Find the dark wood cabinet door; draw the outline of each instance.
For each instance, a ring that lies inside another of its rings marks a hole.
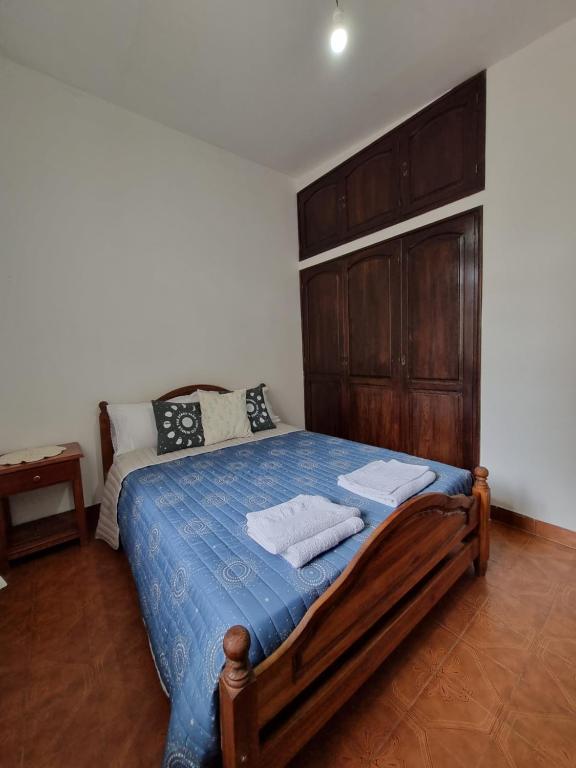
[[[406,376],[411,385],[428,385],[438,383],[460,387],[462,381],[463,351],[463,335],[462,320],[464,304],[464,236],[458,232],[437,232],[407,244],[404,260],[405,312],[404,316],[406,368]]]
[[[409,120],[402,129],[402,195],[404,202],[404,212],[411,215],[457,199],[484,188],[485,77],[481,75],[460,86]]]
[[[342,331],[343,322],[342,271],[341,264],[330,263],[301,273],[301,293],[303,316],[303,331],[304,365],[306,373],[331,374],[342,374],[344,364]]]
[[[402,204],[400,187],[399,156],[399,134],[393,133],[377,142],[355,157],[342,168],[344,198],[343,202],[344,226],[343,235],[347,238],[368,232],[382,227],[398,218],[398,212]]]
[[[337,436],[343,436],[344,425],[343,408],[343,375],[345,367],[343,332],[344,315],[343,296],[343,264],[338,262],[332,262],[301,272],[301,295],[306,407],[306,427],[311,430]]]
[[[298,196],[299,233],[301,250],[308,255],[328,249],[339,241],[342,227],[344,201],[340,174],[332,173],[301,192]]]
[[[405,394],[403,413],[405,450],[416,455],[470,468],[478,461],[478,381],[479,359],[478,336],[479,284],[479,213],[472,213],[437,224],[406,237],[403,242],[402,355]]]
[[[457,466],[472,466],[466,463],[463,441],[463,405],[462,394],[455,392],[423,391],[425,392],[411,391],[406,402],[408,422],[406,426],[409,441],[404,449],[415,455]]]
[[[344,289],[346,294],[344,346],[348,377],[346,392],[347,416],[346,421],[348,437],[357,441],[392,448],[398,447],[400,435],[400,390],[401,386],[400,363],[400,268],[401,240],[395,240],[370,248],[346,260]]]
[[[348,241],[469,195],[484,188],[486,73],[481,73],[443,96],[362,150],[298,193],[300,258],[304,259]]]
[[[308,376],[305,380],[305,410],[306,428],[311,431],[339,437],[344,436],[342,391],[342,380],[338,377],[320,377]]]
[[[396,240],[368,249],[360,254],[347,260],[345,269],[347,305],[345,348],[349,375],[355,377],[368,377],[391,380],[398,376],[397,363],[399,351],[399,338],[398,340],[400,301],[398,288],[400,275],[399,271],[401,248],[400,240]]]
[[[349,439],[394,450],[401,450],[401,394],[398,388],[372,384],[350,381],[348,393],[347,434]]]

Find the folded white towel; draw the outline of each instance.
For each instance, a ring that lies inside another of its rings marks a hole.
[[[403,463],[393,459],[389,462],[379,461],[372,462],[350,474],[338,476],[338,485],[356,494],[391,507],[396,507],[412,496],[420,492],[436,480],[436,475],[426,466]]]
[[[436,476],[434,472],[428,471],[419,478],[402,486],[395,491],[387,494],[378,492],[343,479],[338,479],[338,485],[358,495],[369,499],[393,508],[399,506],[409,498],[419,493],[436,480]]]
[[[345,479],[380,493],[391,493],[395,491],[401,486],[418,478],[430,469],[426,466],[406,463],[393,459],[387,462],[382,460],[374,461],[346,475],[341,475],[338,479]]]
[[[300,495],[288,501],[267,509],[247,514],[248,526],[248,534],[267,551],[273,554],[283,553],[287,548],[303,540],[311,537],[352,517],[360,517],[359,509],[336,504],[321,496]]]
[[[317,556],[331,549],[345,539],[361,531],[364,527],[364,521],[359,517],[351,517],[323,531],[288,547],[281,555],[294,567],[300,568]]]

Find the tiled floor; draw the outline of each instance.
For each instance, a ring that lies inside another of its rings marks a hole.
[[[294,761],[293,768],[523,768],[576,766],[576,552],[497,524],[493,526],[492,561],[485,581],[467,576],[355,697]],[[104,766],[123,768],[157,768],[160,764],[169,707],[158,683],[139,616],[134,589],[124,557],[97,542],[84,549],[70,547],[13,568],[9,588],[0,592],[0,763],[3,768],[93,768]]]

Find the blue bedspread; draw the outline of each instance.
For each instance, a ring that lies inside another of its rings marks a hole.
[[[406,455],[309,432],[296,432],[134,471],[124,481],[118,509],[121,538],[135,578],[144,618],[159,672],[171,699],[171,715],[163,766],[173,768],[209,765],[219,753],[217,683],[224,660],[222,641],[227,628],[241,623],[250,629],[252,643],[250,658],[255,666],[285,641],[309,608],[345,568],[362,543],[393,510],[337,487],[337,475],[351,471],[377,458],[406,460]],[[245,514],[289,499],[300,493],[317,493],[341,503],[360,507],[366,524],[365,530],[296,571],[283,558],[269,554],[245,534]],[[429,464],[439,476],[426,492],[471,493],[470,473],[441,464],[410,458],[412,462]]]

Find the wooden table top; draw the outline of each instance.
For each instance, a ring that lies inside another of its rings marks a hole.
[[[15,465],[0,465],[0,476],[2,476],[27,469],[37,469],[59,463],[79,459],[84,455],[79,442],[72,442],[70,443],[53,443],[66,448],[64,452],[56,456],[45,458],[41,460],[33,462],[25,462]],[[10,453],[13,451],[6,451],[5,453]]]

